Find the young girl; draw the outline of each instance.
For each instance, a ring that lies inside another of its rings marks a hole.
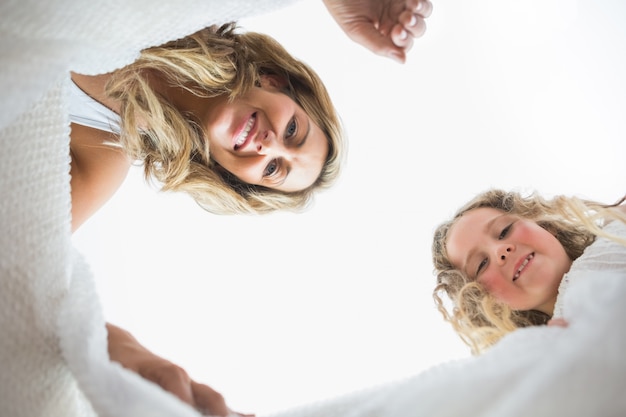
[[[625,198],[610,206],[573,197],[558,196],[548,200],[536,194],[524,196],[516,192],[491,190],[477,196],[458,211],[451,220],[443,223],[435,230],[432,248],[432,254],[437,280],[433,295],[439,310],[475,355],[482,352],[510,332],[521,327],[546,324],[554,317],[554,324],[566,324],[560,316],[560,305],[558,296],[564,292],[568,281],[567,274],[573,264],[599,236],[626,245],[626,224],[625,206],[619,206]],[[443,293],[452,301],[452,308],[446,308]]]

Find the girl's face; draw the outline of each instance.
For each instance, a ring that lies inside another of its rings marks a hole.
[[[477,208],[466,213],[450,228],[447,244],[449,258],[453,266],[484,286],[486,290],[498,300],[506,304],[514,310],[539,310],[552,316],[560,282],[572,263],[561,244],[553,235],[533,221],[517,217],[493,208]]]
[[[246,183],[258,185],[287,192],[303,190],[313,184],[320,174],[328,152],[328,143],[324,133],[295,101],[280,90],[280,84],[274,76],[262,76],[260,87],[255,87],[246,94],[231,102],[223,97],[212,98],[201,120],[207,134],[212,158],[224,168]]]

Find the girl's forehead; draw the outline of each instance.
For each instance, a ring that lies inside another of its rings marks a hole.
[[[463,269],[468,255],[473,249],[477,245],[484,241],[486,234],[488,234],[493,225],[501,218],[508,214],[501,210],[489,207],[480,207],[468,211],[456,219],[449,229],[446,241],[446,249],[449,260],[453,264],[455,268]]]
[[[446,240],[446,245],[450,251],[450,246],[455,246],[460,242],[465,242],[481,236],[487,233],[493,225],[497,223],[499,219],[509,217],[510,213],[495,208],[487,207],[479,207],[468,211],[459,216],[449,228]]]
[[[453,229],[460,224],[464,224],[470,226],[476,226],[483,223],[488,222],[495,218],[501,217],[510,214],[502,210],[490,207],[477,207],[479,208],[474,208],[465,212],[459,216],[451,227]]]

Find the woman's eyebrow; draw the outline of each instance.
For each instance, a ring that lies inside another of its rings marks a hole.
[[[296,148],[301,148],[306,142],[308,138],[311,131],[311,124],[312,124],[311,120],[307,118],[307,129],[300,142],[295,145]],[[280,186],[285,183],[286,180],[291,171],[291,167],[292,166],[288,165],[284,167],[286,172],[280,180],[276,182],[272,185],[276,187]]]
[[[308,120],[306,133],[304,135],[302,139],[296,146],[296,148],[301,148],[306,142],[309,136],[311,129],[311,123],[310,119],[306,119]]]
[[[286,173],[283,175],[281,179],[274,184],[274,186],[281,186],[286,180],[288,176],[291,171],[291,166],[286,166],[285,169]]]

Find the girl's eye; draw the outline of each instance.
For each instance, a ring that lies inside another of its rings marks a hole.
[[[501,240],[505,238],[509,232],[513,224],[514,223],[511,223],[503,229],[498,237]]]
[[[297,123],[294,117],[290,122],[285,132],[286,138],[291,138],[295,136],[297,132]]]
[[[279,168],[278,162],[274,159],[267,165],[263,173],[264,177],[270,177],[274,175],[278,172]]]
[[[486,258],[482,260],[478,266],[476,273],[477,277],[479,274],[486,265],[487,264],[487,260]]]

